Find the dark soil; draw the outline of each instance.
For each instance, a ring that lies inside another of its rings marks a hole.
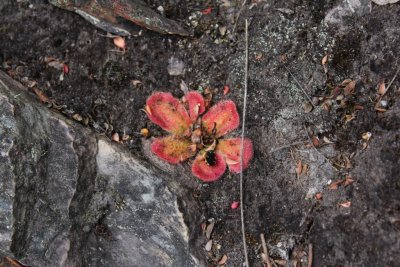
[[[148,150],[148,141],[140,136],[140,128],[148,127],[152,136],[165,135],[158,127],[150,123],[142,109],[148,96],[157,91],[167,91],[181,98],[180,84],[183,79],[191,89],[211,88],[214,102],[227,98],[234,100],[242,112],[244,80],[244,18],[249,19],[249,87],[245,134],[253,140],[255,151],[250,168],[245,172],[244,191],[244,214],[250,266],[262,266],[260,233],[265,233],[272,260],[285,260],[288,266],[307,266],[308,245],[313,244],[313,266],[396,266],[400,259],[400,138],[399,77],[394,80],[385,96],[377,101],[377,86],[383,80],[388,85],[399,67],[400,37],[400,5],[373,6],[369,13],[343,15],[337,25],[326,20],[330,11],[342,4],[340,0],[311,1],[260,1],[250,9],[248,4],[243,10],[232,34],[240,7],[235,1],[167,1],[151,0],[146,3],[155,9],[162,4],[166,16],[193,30],[193,37],[166,36],[143,29],[131,24],[125,24],[134,35],[126,40],[127,52],[116,51],[112,39],[74,13],[56,8],[42,0],[4,1],[0,6],[0,68],[15,79],[40,90],[48,97],[49,107],[73,119],[77,119],[100,134],[110,137],[115,133],[130,136],[120,144],[129,148],[134,155],[151,162],[169,174],[172,188],[185,187],[191,194],[181,196],[181,206],[191,233],[192,252],[212,267],[224,255],[228,256],[227,266],[242,266],[243,258],[239,209],[231,210],[231,202],[239,200],[239,176],[227,173],[218,182],[203,184],[190,174],[190,164],[171,168],[158,160]],[[211,238],[214,244],[210,253],[203,250],[207,240],[201,231],[201,224],[216,222]],[[182,75],[170,76],[167,69],[171,57],[184,62],[185,70]],[[45,61],[50,57],[68,65],[69,72],[61,78],[63,71],[50,66]],[[316,106],[312,112],[305,112],[302,105],[307,99],[295,79],[299,82]],[[354,182],[331,189],[330,183],[350,176]],[[339,86],[346,79],[357,81],[350,93]],[[326,74],[320,60],[329,54]],[[297,176],[295,169],[300,160],[304,171]],[[207,7],[212,7],[211,14],[200,14]],[[373,135],[368,141],[362,138],[368,131]],[[230,91],[225,97],[223,85],[229,85]],[[227,33],[222,35],[221,27],[226,27]],[[133,85],[136,79],[142,84]],[[221,3],[232,3],[230,7]]]

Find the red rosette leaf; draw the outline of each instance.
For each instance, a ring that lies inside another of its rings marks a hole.
[[[212,182],[218,180],[224,173],[226,169],[226,164],[224,158],[220,153],[216,153],[214,154],[215,156],[214,161],[212,166],[210,165],[206,162],[204,152],[203,154],[199,154],[195,159],[192,166],[192,173],[201,180],[205,182]]]
[[[203,116],[202,120],[202,124],[208,133],[208,134],[212,134],[214,129],[217,138],[222,136],[231,131],[235,129],[239,126],[239,115],[237,111],[235,103],[230,100],[222,101],[211,107],[209,111]]]
[[[199,115],[203,114],[205,110],[205,105],[203,96],[199,93],[195,91],[191,91],[185,95],[185,97],[188,103],[189,111],[189,115],[191,119],[193,122],[197,119]]]
[[[225,139],[219,140],[218,145],[217,143],[216,151],[223,154],[230,170],[232,172],[236,173],[240,173],[240,158],[241,142],[241,138],[233,138],[229,139]],[[245,137],[243,145],[243,171],[248,167],[251,160],[253,156],[253,145],[251,140]]]
[[[177,164],[186,160],[191,157],[195,155],[195,151],[191,150],[191,142],[186,139],[182,139],[172,135],[163,138],[159,138],[155,139],[151,145],[151,151],[155,154],[160,158],[172,164]]]
[[[190,127],[191,121],[189,116],[187,112],[182,103],[181,103],[169,93],[158,92],[153,94],[147,99],[146,104],[145,110],[150,120],[165,130],[176,135],[180,135],[181,136],[189,134]]]

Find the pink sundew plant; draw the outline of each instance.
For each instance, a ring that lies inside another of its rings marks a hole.
[[[150,120],[171,134],[168,136],[154,139],[151,145],[152,152],[162,159],[172,164],[178,164],[195,156],[192,166],[192,173],[201,180],[207,182],[217,181],[224,173],[228,164],[230,172],[240,173],[241,169],[240,162],[241,138],[222,138],[223,136],[237,128],[239,125],[239,115],[234,102],[230,100],[222,101],[213,106],[206,112],[205,100],[201,94],[195,91],[190,91],[180,101],[169,93],[161,92],[154,93],[147,99],[145,110]],[[243,169],[247,168],[253,155],[253,147],[251,139],[245,138],[243,145]]]

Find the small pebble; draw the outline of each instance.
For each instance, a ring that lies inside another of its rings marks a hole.
[[[157,8],[157,12],[158,11],[162,14],[164,14],[164,10],[165,11],[163,7],[164,6],[158,6]]]
[[[183,74],[185,65],[184,64],[183,62],[173,57],[171,58],[170,58],[168,63],[169,63],[167,67],[167,72],[168,70],[169,75],[174,76],[178,76],[182,74]]]

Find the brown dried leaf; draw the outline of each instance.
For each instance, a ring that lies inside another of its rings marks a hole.
[[[204,250],[209,251],[211,250],[213,241],[211,240],[210,240],[206,243],[205,248],[206,249]]]
[[[347,115],[345,115],[345,122],[347,123],[355,119],[356,117],[355,118],[355,113]]]
[[[344,202],[339,204],[339,205],[345,208],[349,208],[351,205],[352,204],[351,201],[348,201]]]
[[[328,58],[328,54],[326,55],[322,58],[321,62],[323,66],[327,64]]]
[[[151,109],[147,104],[145,107],[145,112],[150,115],[152,115],[152,113]]]
[[[142,85],[142,82],[139,80],[131,80],[131,83],[134,87],[138,87]]]
[[[302,166],[303,168],[302,163],[302,161],[300,160],[298,160],[296,167],[296,172],[297,176],[301,176],[300,175],[302,171]]]
[[[322,194],[323,193],[320,192],[316,193],[315,198],[317,200],[321,200],[322,198]]]
[[[338,189],[339,186],[344,183],[345,180],[343,179],[339,179],[341,180],[337,180],[331,183],[328,188],[331,190],[335,190]]]
[[[223,88],[223,94],[225,95],[229,93],[230,89],[228,85],[225,85]]]
[[[121,139],[123,140],[121,141],[126,141],[130,139],[130,136],[124,133],[125,134],[123,134]]]
[[[352,82],[352,79],[345,79],[345,81],[344,79],[340,85],[341,86],[345,87],[345,86],[351,82]]]
[[[189,89],[187,85],[184,80],[181,80],[180,86],[180,90],[186,95],[189,91]]]
[[[223,265],[227,262],[228,258],[227,255],[223,255],[221,259],[220,259],[218,263],[219,265]]]
[[[347,169],[351,169],[353,167],[350,159],[346,156],[344,156],[345,168]]]
[[[365,141],[362,145],[362,149],[364,150],[368,148],[368,143],[366,142]]]
[[[330,111],[332,104],[330,100],[327,100],[323,102],[321,106],[325,111]]]
[[[211,222],[206,228],[206,235],[207,239],[210,239],[215,223],[216,222]]]
[[[24,265],[15,259],[5,256],[7,257],[4,257],[2,262],[0,262],[0,267],[24,267],[27,265]]]
[[[372,136],[372,133],[368,132],[366,132],[362,134],[362,139],[368,142]]]
[[[35,87],[31,89],[33,90],[33,92],[38,96],[39,100],[43,103],[50,103],[50,102],[47,96],[39,89]]]
[[[49,62],[46,64],[50,67],[54,68],[58,70],[63,70],[64,68],[64,64],[61,62],[57,60],[54,60]]]
[[[365,108],[361,105],[357,104],[353,107],[357,110],[362,110]]]
[[[75,113],[72,117],[74,120],[79,121],[79,122],[83,120],[82,116],[79,114]]]
[[[330,144],[335,143],[333,142],[326,137],[323,137],[323,141],[328,144]]]
[[[201,225],[201,227],[203,234],[205,233],[207,224],[205,223],[207,222],[203,222]]]
[[[305,164],[303,164],[302,173],[303,175],[307,175],[309,169],[309,165]]]
[[[327,65],[328,59],[328,55],[325,55],[322,60],[321,62],[324,69],[324,72],[325,74],[328,73],[328,69]]]
[[[386,112],[387,110],[383,108],[375,107],[375,110],[379,112]]]
[[[386,85],[385,84],[383,79],[378,85],[378,94],[381,96],[385,95],[387,91]]]
[[[344,184],[345,187],[347,187],[347,186],[352,184],[352,183],[356,180],[352,179],[352,177],[348,175],[349,176],[346,176]]]
[[[308,101],[304,101],[302,104],[303,109],[305,113],[308,113],[312,111],[313,109],[313,108],[312,104]]]
[[[276,259],[278,260],[274,260],[275,263],[281,266],[287,266],[287,261],[286,260],[282,260]]]
[[[118,143],[120,140],[119,134],[116,132],[112,135],[112,141],[113,141]]]
[[[346,96],[352,94],[354,91],[356,83],[356,81],[352,81],[350,82],[346,85],[344,89],[344,93]]]
[[[256,52],[255,55],[255,59],[258,61],[262,59],[263,58],[263,54],[260,52]]]
[[[141,136],[144,137],[148,137],[149,135],[149,130],[146,128],[142,128],[140,131]]]
[[[263,263],[267,263],[269,259],[265,253],[261,252],[261,257],[263,261]]]
[[[341,94],[342,90],[340,87],[335,87],[331,92],[331,98],[335,98],[339,95]]]

